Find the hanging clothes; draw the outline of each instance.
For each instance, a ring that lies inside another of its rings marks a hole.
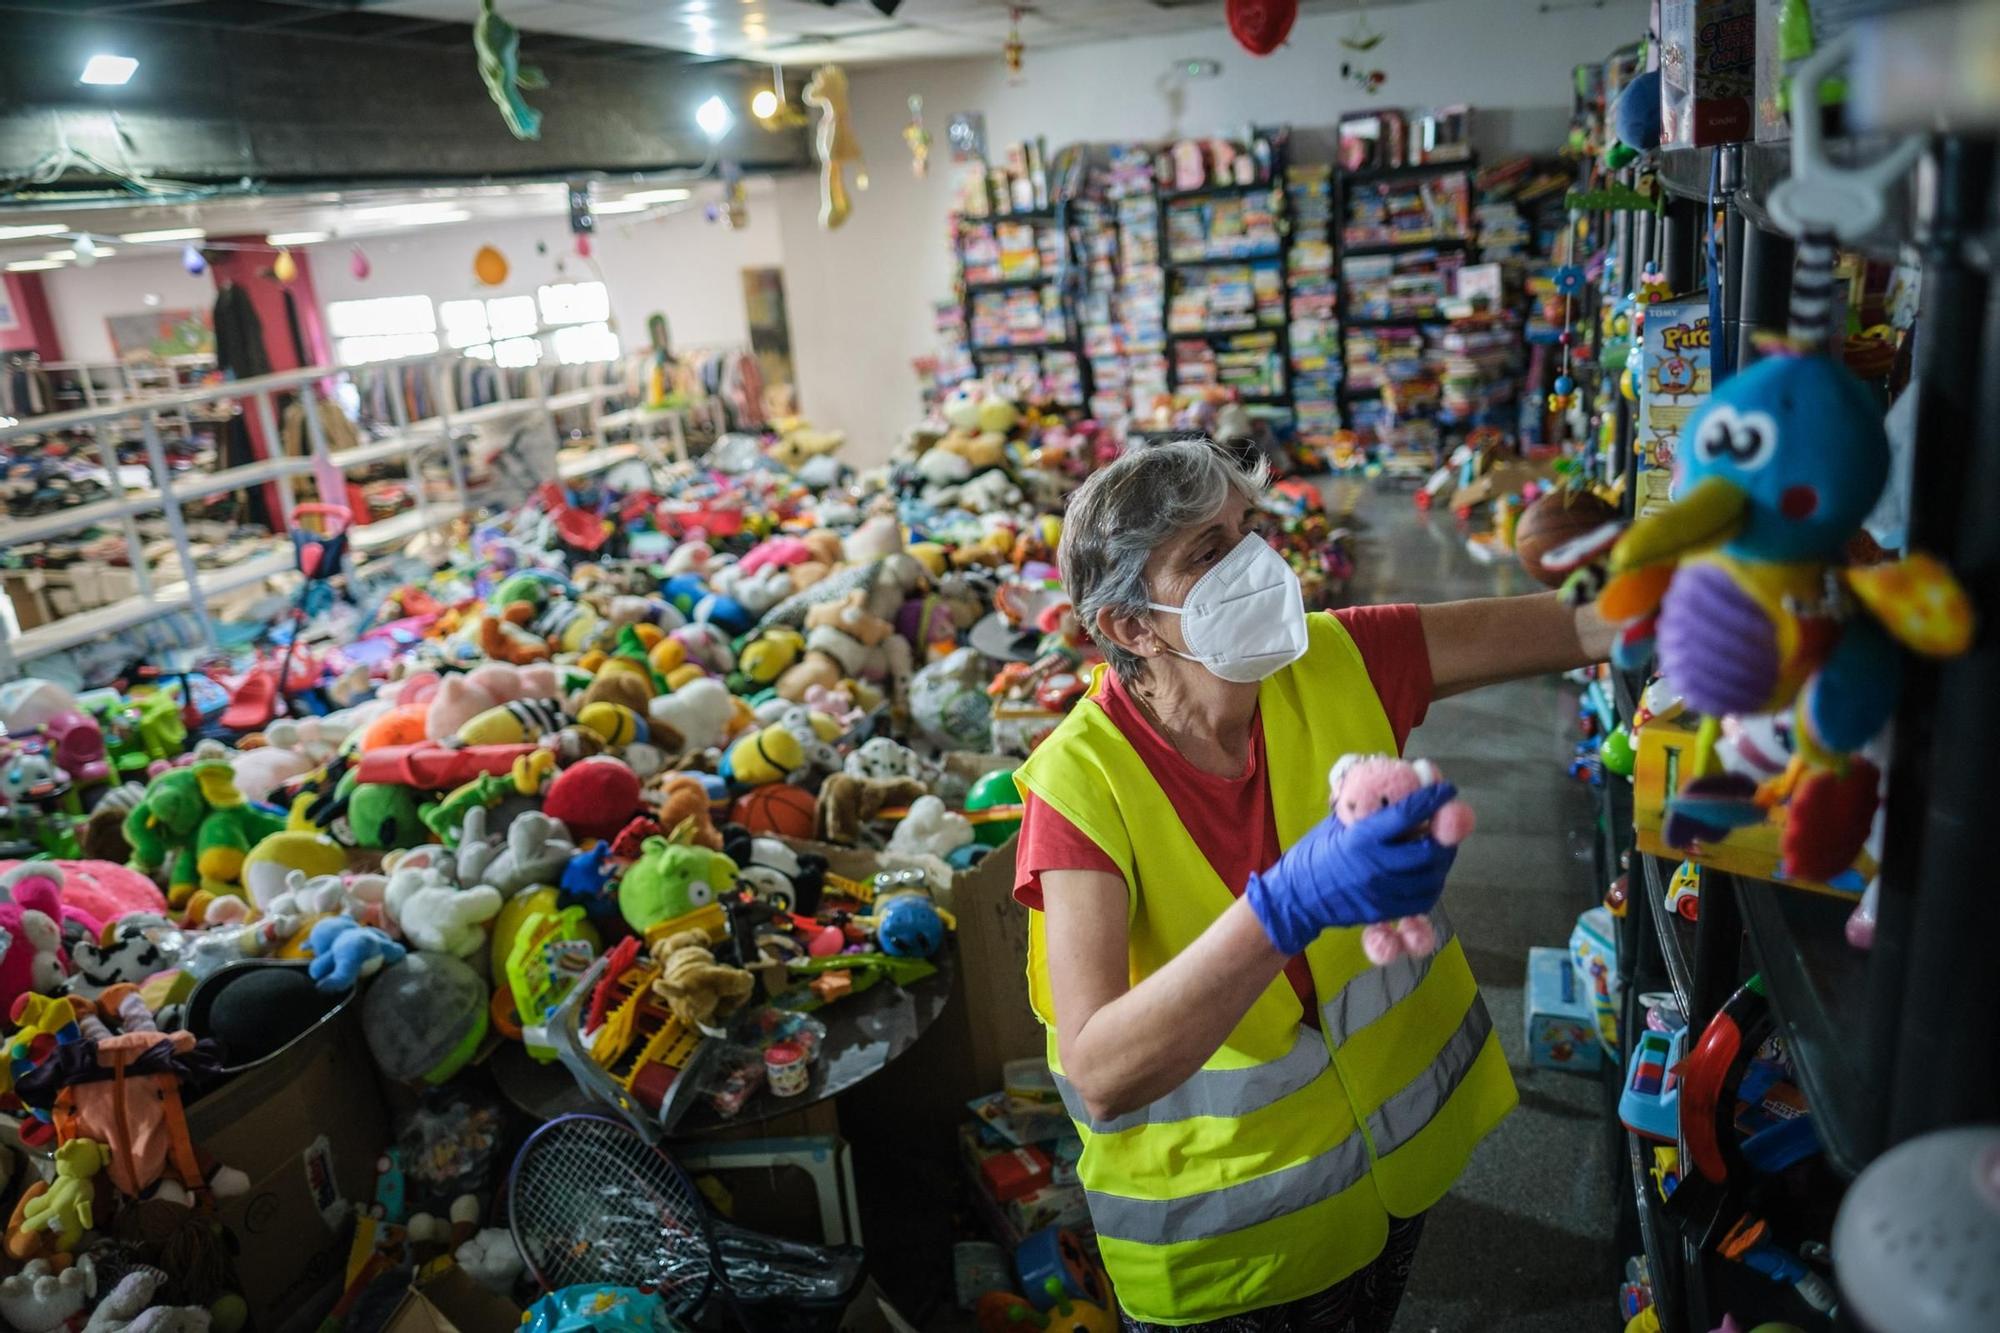
[[[272,368],[264,342],[262,326],[248,291],[233,282],[225,282],[219,291],[213,312],[213,325],[218,367],[226,376],[241,379],[270,373]]]

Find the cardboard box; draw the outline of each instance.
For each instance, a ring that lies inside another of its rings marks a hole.
[[[1702,146],[1748,140],[1754,132],[1753,100],[1756,80],[1757,28],[1756,0],[1661,0],[1659,33],[1662,98],[1662,148]]]
[[[1662,836],[1667,805],[1693,767],[1698,721],[1686,713],[1672,718],[1654,718],[1638,729],[1633,778],[1635,845],[1640,852],[1672,860],[1691,860],[1719,870],[1851,900],[1857,897],[1876,870],[1875,860],[1867,851],[1832,884],[1786,878],[1777,873],[1783,833],[1782,810],[1775,811],[1764,823],[1731,831],[1725,840],[1682,849],[1669,847]]]
[[[1706,402],[1712,390],[1712,342],[1706,297],[1691,300],[1659,302],[1646,307],[1643,349],[1640,353],[1641,381],[1636,387],[1639,402],[1635,443],[1638,450],[1636,516],[1645,517],[1667,507],[1675,457],[1684,425],[1691,414]]]
[[[489,1291],[455,1265],[406,1293],[383,1328],[383,1333],[499,1333],[519,1327],[522,1311],[510,1301]]]
[[[246,1174],[252,1183],[245,1194],[219,1202],[219,1218],[235,1238],[239,1279],[255,1326],[262,1330],[309,1327],[334,1304],[342,1287],[352,1211],[372,1199],[376,1161],[389,1139],[388,1116],[360,1028],[358,1004],[286,1049],[186,1107],[189,1132],[197,1147]]]
[[[1526,1042],[1531,1067],[1591,1072],[1601,1067],[1602,1055],[1588,979],[1578,974],[1567,949],[1536,947],[1529,949],[1524,1006]]]

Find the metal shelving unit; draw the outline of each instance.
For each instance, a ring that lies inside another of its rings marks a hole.
[[[352,373],[344,368],[314,366],[260,377],[108,402],[100,406],[30,418],[0,428],[0,440],[124,426],[135,419],[146,446],[151,486],[120,490],[109,498],[22,520],[0,519],[0,548],[46,540],[101,525],[122,524],[136,594],[14,633],[11,618],[0,618],[0,680],[19,674],[22,664],[168,615],[191,612],[211,648],[216,640],[208,609],[214,599],[255,586],[295,567],[290,545],[274,537],[274,549],[218,569],[200,566],[181,507],[190,501],[275,482],[281,517],[290,521],[293,477],[339,473],[400,458],[406,460],[415,506],[388,519],[355,525],[349,544],[360,553],[381,552],[428,531],[441,530],[468,511],[465,464],[456,439],[462,429],[540,412],[551,420],[559,411],[592,410],[595,448],[561,462],[559,475],[572,480],[652,452],[638,444],[603,447],[612,418],[594,416],[597,405],[624,392],[614,384],[550,393],[538,372],[527,396],[457,410],[444,387],[458,354],[435,354],[372,364],[374,369],[420,368],[430,379],[440,409],[434,417],[413,421],[405,417],[400,396],[394,396],[395,428],[383,438],[341,452],[328,449],[317,411],[303,412],[307,454],[264,459],[210,472],[172,472],[162,445],[161,422],[211,404],[239,402],[261,422],[267,439],[278,440],[278,395],[306,391]],[[155,582],[135,516],[156,511],[163,515],[175,548],[178,579]],[[444,507],[432,502],[420,473],[420,455],[441,449],[452,483],[453,501]],[[108,438],[99,434],[98,454],[114,488],[119,486],[119,464]],[[324,497],[345,504],[345,495]]]

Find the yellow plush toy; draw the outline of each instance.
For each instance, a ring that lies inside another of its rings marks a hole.
[[[725,776],[742,785],[759,786],[782,781],[786,774],[802,766],[804,761],[803,747],[797,737],[780,725],[773,724],[744,736],[731,746],[724,759]]]
[[[798,630],[784,626],[774,626],[761,634],[744,648],[738,660],[738,667],[746,679],[759,686],[771,684],[802,655],[805,649],[805,638]]]
[[[595,733],[609,746],[619,748],[647,739],[649,728],[645,720],[631,708],[625,705],[606,701],[598,701],[585,706],[578,714],[577,721],[580,726]]]
[[[569,720],[554,700],[522,699],[508,702],[480,712],[460,726],[456,734],[459,741],[469,745],[531,743],[559,730]]]
[[[315,799],[312,793],[301,793],[292,803],[285,830],[267,835],[252,848],[243,861],[240,879],[252,902],[261,907],[286,889],[289,872],[296,869],[308,879],[342,873],[346,868],[346,850],[311,821],[306,812]]]

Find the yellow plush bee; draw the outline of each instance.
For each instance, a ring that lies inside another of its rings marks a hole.
[[[526,699],[510,701],[475,715],[459,728],[457,736],[464,744],[509,744],[535,741],[558,730],[568,721],[559,704],[552,700]]]

